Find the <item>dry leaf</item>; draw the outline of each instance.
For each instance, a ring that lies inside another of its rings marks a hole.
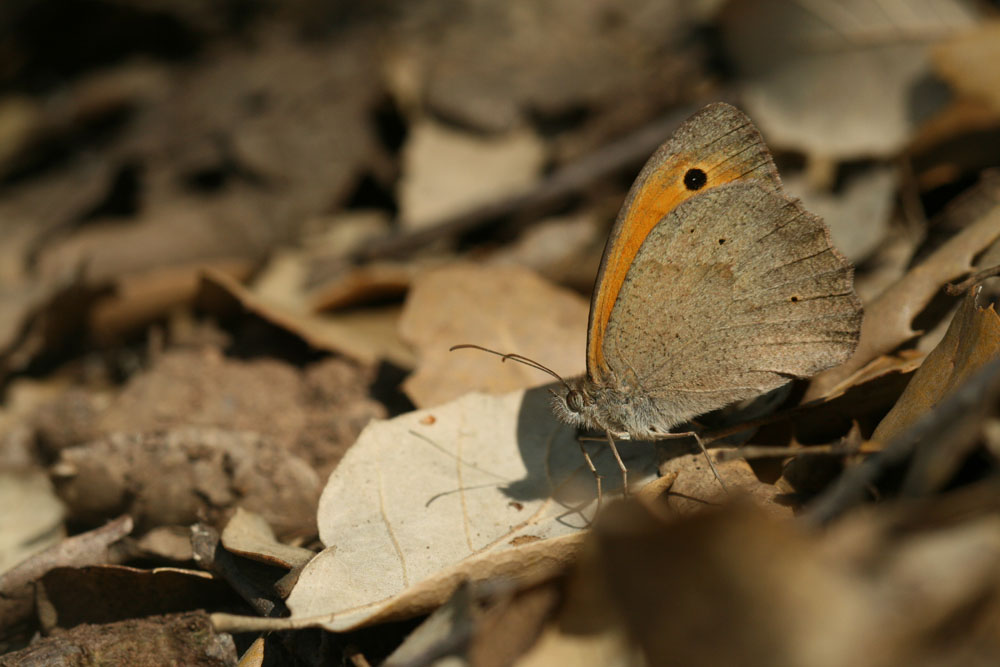
[[[570,429],[556,422],[549,409],[545,389],[493,397],[473,394],[432,410],[409,413],[393,420],[371,423],[331,477],[321,499],[318,520],[322,540],[329,547],[306,567],[287,602],[295,618],[323,616],[322,627],[342,629],[383,618],[413,615],[444,602],[462,578],[510,577],[520,582],[543,576],[574,555],[579,532],[587,527],[593,509],[595,486]],[[630,471],[630,480],[637,488],[650,479],[655,467],[655,448],[647,443],[621,443],[619,447]],[[605,479],[606,494],[614,494],[621,477],[607,449],[593,457]],[[432,425],[423,422],[428,413],[436,417]]]
[[[463,2],[457,5],[427,5],[411,13],[391,42],[396,52],[387,68],[395,73],[389,78],[391,87],[404,106],[418,103],[439,115],[486,132],[496,132],[519,126],[533,116],[571,114],[577,110],[628,105],[637,89],[656,100],[670,97],[700,63],[699,53],[676,54],[691,22],[689,5],[638,0],[599,0],[582,4],[573,0],[557,0],[539,4],[524,4]]]
[[[420,271],[421,263],[352,265],[340,272],[337,279],[328,281],[318,288],[311,287],[309,254],[305,252],[278,252],[246,288],[248,298],[243,300],[245,308],[255,304],[263,310],[254,311],[279,325],[283,320],[291,331],[309,340],[314,335],[332,332],[329,343],[348,342],[366,346],[377,351],[377,359],[386,359],[404,368],[412,368],[414,361],[411,350],[397,334],[400,307],[394,304],[370,306],[389,301],[402,300],[414,275]],[[346,307],[346,312],[333,314],[321,312]],[[280,314],[287,315],[279,320],[273,319]]]
[[[79,568],[107,562],[114,559],[114,545],[133,530],[131,517],[124,516],[111,521],[97,529],[68,538],[34,555],[0,576],[0,642],[24,631],[21,627],[36,610],[38,580],[52,569],[72,567]]]
[[[108,292],[105,288],[84,288],[74,276],[55,284],[44,280],[40,291],[30,290],[26,300],[22,295],[14,296],[13,301],[1,306],[6,312],[0,312],[0,316],[10,315],[15,318],[9,330],[0,325],[0,333],[11,333],[12,337],[5,342],[9,347],[0,350],[0,377],[25,369],[40,356],[62,350],[79,344],[81,334],[85,331],[87,318],[94,303]],[[9,310],[3,307],[13,305]]]
[[[672,514],[685,515],[699,512],[730,499],[730,493],[738,491],[753,500],[769,514],[775,517],[790,518],[795,510],[790,503],[777,502],[781,492],[777,487],[759,480],[746,460],[739,458],[728,458],[715,464],[729,491],[723,490],[707,464],[702,452],[679,454],[674,453],[660,465],[659,472],[662,478],[673,477],[669,490],[662,495],[661,502]],[[721,450],[712,448],[713,455]]]
[[[518,363],[501,361],[495,356],[473,350],[448,351],[452,345],[470,343],[481,345],[503,352],[514,352],[534,359],[566,378],[583,373],[588,307],[582,298],[567,290],[552,286],[524,268],[455,265],[426,273],[415,281],[400,321],[401,335],[418,349],[421,360],[418,369],[404,384],[405,392],[420,407],[439,404],[471,391],[500,393],[549,381],[543,373]]]
[[[4,178],[17,177],[19,172],[35,168],[40,156],[52,151],[52,146],[77,141],[90,129],[103,123],[115,123],[117,119],[136,107],[161,101],[166,82],[163,71],[158,65],[150,63],[132,63],[85,74],[78,79],[65,81],[58,91],[43,97],[8,95],[0,104],[0,173]]]
[[[397,309],[392,309],[337,316],[313,314],[307,306],[298,308],[293,304],[274,303],[258,295],[231,278],[218,272],[207,272],[203,277],[200,301],[220,310],[227,306],[215,305],[221,302],[231,307],[234,301],[243,308],[269,322],[296,335],[313,348],[338,353],[364,364],[373,364],[385,358],[396,362],[404,367],[412,365],[411,355],[401,345],[396,335]]]
[[[205,271],[214,271],[237,280],[246,279],[254,268],[249,260],[228,260],[222,259],[215,262],[168,266],[122,277],[118,282],[114,293],[96,303],[90,315],[90,329],[93,336],[100,344],[108,346],[147,327],[172,312],[191,304],[198,293],[201,273]]]
[[[221,543],[228,551],[253,560],[290,569],[301,566],[308,562],[316,554],[310,550],[285,544],[277,540],[272,529],[265,519],[257,514],[238,507],[221,534]]]
[[[0,514],[0,575],[30,556],[56,543],[63,535],[64,508],[55,493],[47,474],[40,469],[16,470],[7,469],[0,471],[0,508],[5,508]]]
[[[518,667],[544,667],[563,664],[585,667],[604,667],[610,665],[617,667],[644,667],[648,664],[635,644],[620,624],[605,628],[600,631],[582,632],[577,628],[564,629],[557,623],[551,623],[546,625],[539,639],[517,663]]]
[[[838,159],[893,155],[905,145],[915,127],[941,107],[946,100],[945,91],[928,84],[929,63],[928,46],[954,32],[972,25],[977,14],[974,4],[960,0],[924,0],[901,3],[872,3],[865,0],[830,2],[735,0],[721,14],[722,31],[734,65],[747,77],[742,87],[744,105],[772,146]]]
[[[807,210],[823,218],[830,230],[834,246],[855,264],[864,260],[883,243],[888,232],[890,219],[895,201],[897,181],[896,169],[883,165],[870,165],[847,178],[845,183],[835,192],[826,192],[810,187],[804,178],[799,175],[783,178],[783,184],[790,194],[801,199]]]
[[[400,219],[406,228],[414,229],[424,227],[458,212],[522,191],[532,184],[540,174],[544,157],[543,144],[537,136],[527,131],[517,131],[503,136],[486,138],[450,129],[427,119],[413,126],[403,153],[403,177],[400,184]]]
[[[471,664],[481,667],[488,667],[512,664],[515,658],[523,653],[537,640],[543,619],[549,617],[559,603],[558,579],[517,591],[513,596],[502,594],[506,591],[501,590],[497,603],[480,617],[474,636],[469,643],[468,652]]]
[[[815,651],[805,651],[800,647],[821,646],[827,624],[851,626],[852,616],[862,610],[863,601],[854,589],[846,587],[849,577],[815,557],[811,539],[797,534],[786,521],[767,519],[751,507],[732,505],[675,521],[664,521],[647,508],[636,504],[613,507],[600,520],[569,584],[561,610],[547,627],[548,645],[539,642],[526,664],[554,664],[534,659],[534,654],[555,655],[558,647],[609,651],[617,646],[620,653],[604,653],[625,665],[848,664],[834,659],[852,655],[854,646],[825,647],[832,656],[817,663]],[[724,627],[725,641],[711,640]],[[581,664],[602,664],[591,659]]]
[[[423,268],[423,264],[407,263],[375,262],[347,269],[336,277],[311,290],[308,297],[308,307],[315,312],[334,310],[392,298],[401,298],[407,291],[413,279]]]
[[[124,162],[139,163],[143,170],[142,207],[157,212],[180,202],[210,214],[205,229],[218,228],[220,218],[231,222],[230,244],[255,241],[265,247],[285,238],[307,218],[330,211],[332,206],[343,201],[357,176],[379,151],[367,114],[379,93],[371,38],[346,32],[329,42],[301,40],[289,30],[274,27],[256,32],[253,48],[229,42],[217,43],[198,60],[198,66],[175,72],[160,104],[143,107],[123,135],[108,151]],[[197,187],[201,179],[222,181],[218,187]]]
[[[455,658],[460,650],[464,654],[464,649],[475,625],[479,611],[473,593],[472,586],[465,584],[458,587],[452,596],[413,631],[409,634],[404,642],[396,648],[383,664],[383,667],[396,667],[421,664],[431,665],[448,656]],[[468,657],[463,655],[464,659],[468,665]]]
[[[493,254],[490,259],[492,263],[520,265],[531,269],[552,282],[588,290],[592,287],[600,260],[600,254],[606,239],[606,228],[595,214],[588,212],[583,214],[549,219],[536,223],[522,233],[515,242]]]
[[[194,556],[191,541],[191,529],[187,526],[163,526],[151,530],[136,540],[136,546],[142,555],[159,562],[173,562],[178,564],[191,562]]]
[[[936,46],[932,52],[933,62],[938,73],[961,94],[985,101],[991,104],[995,111],[1000,112],[1000,74],[995,66],[1000,59],[1000,21],[990,21],[955,36]]]
[[[997,167],[996,156],[1000,147],[1000,113],[986,102],[967,97],[957,99],[921,126],[912,138],[908,150],[911,157],[915,183],[921,191],[930,192],[937,188],[963,186],[969,181],[980,176],[983,171]]]
[[[946,397],[954,392],[984,366],[1000,357],[1000,320],[992,305],[983,309],[976,305],[975,291],[966,296],[941,342],[926,358],[892,409],[879,424],[871,439],[884,445],[907,430],[933,410]],[[947,480],[967,454],[969,447],[975,444],[975,433],[980,427],[980,419],[970,412],[964,420],[973,431],[970,438],[956,432],[934,444],[936,454],[933,462],[920,461],[914,464],[910,472],[912,478],[917,468],[922,469],[921,476],[931,474],[938,485]],[[935,486],[935,482],[921,481],[924,485]]]
[[[106,157],[91,154],[72,160],[63,168],[46,171],[6,189],[0,199],[0,220],[4,221],[0,228],[0,256],[4,261],[0,273],[0,284],[5,284],[18,269],[27,270],[30,256],[41,250],[45,244],[52,241],[51,233],[75,224],[106,197],[113,187],[116,165]],[[77,267],[65,267],[72,271]]]
[[[237,596],[221,580],[208,573],[195,570],[175,568],[156,568],[148,570],[117,565],[96,565],[82,568],[61,567],[46,573],[40,581],[45,590],[41,593],[40,614],[43,619],[43,626],[50,630],[56,627],[68,628],[83,623],[104,623],[160,613],[169,613],[210,608],[233,602]]]
[[[1000,556],[1000,519],[991,513],[970,518],[954,511],[915,531],[913,522],[921,517],[919,506],[906,508],[908,521],[894,531],[869,513],[849,531],[836,532],[830,537],[802,531],[794,522],[770,519],[752,507],[736,504],[679,520],[665,521],[648,508],[636,503],[612,507],[599,521],[575,568],[558,612],[546,625],[543,637],[526,656],[525,664],[555,664],[555,656],[575,656],[579,664],[668,665],[796,665],[882,667],[894,665],[987,664],[996,647],[995,624],[1000,588],[996,559]]]
[[[911,326],[913,320],[938,292],[942,285],[969,272],[977,255],[1000,236],[1000,206],[996,206],[951,239],[923,261],[909,271],[871,303],[865,305],[865,313],[858,346],[852,358],[843,364],[823,372],[813,378],[804,400],[809,400],[834,394],[850,381],[851,376],[873,360],[892,351],[918,334]]]
[[[182,265],[192,266],[200,262],[224,262],[259,261],[267,249],[266,242],[248,229],[245,220],[248,212],[239,210],[222,211],[200,202],[174,203],[151,211],[126,225],[119,222],[95,223],[60,241],[47,244],[38,258],[39,274],[45,278],[63,275],[68,267],[80,267],[87,281],[93,284],[102,284],[130,274],[146,274],[152,270]]]
[[[12,165],[32,144],[37,143],[42,130],[44,110],[32,98],[21,95],[7,95],[0,102],[0,175],[6,176],[11,170]]]

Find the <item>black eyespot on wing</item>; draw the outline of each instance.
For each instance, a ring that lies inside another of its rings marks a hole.
[[[799,301],[799,297],[797,296],[791,296],[790,299],[790,301],[794,303]]]
[[[707,183],[707,175],[701,168],[692,168],[687,171],[684,176],[683,181],[686,188],[691,191],[696,191],[701,189]]]
[[[726,240],[727,239],[721,238],[718,240],[718,244],[721,245],[725,244]]]

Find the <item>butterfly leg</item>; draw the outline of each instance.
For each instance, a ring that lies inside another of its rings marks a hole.
[[[624,463],[618,451],[613,437],[610,431],[606,431],[607,440],[612,452],[621,471],[622,475],[622,481],[623,497],[628,497],[629,493],[628,486],[627,468]]]
[[[602,479],[583,443],[585,439],[581,436],[577,436],[577,441],[586,462],[596,481],[597,501],[597,506],[594,514],[599,513],[602,502]]]
[[[721,475],[717,469],[703,442],[700,437],[696,432],[691,431],[680,433],[669,433],[659,434],[655,439],[662,440],[672,439],[690,436],[694,438],[706,460],[715,477],[724,491],[729,492],[728,488],[725,483]]]

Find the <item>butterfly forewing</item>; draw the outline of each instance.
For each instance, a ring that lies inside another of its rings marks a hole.
[[[730,105],[720,103],[708,106],[686,120],[647,162],[634,183],[612,229],[606,246],[591,303],[587,359],[588,375],[598,383],[606,378],[610,360],[605,357],[603,341],[612,310],[633,260],[649,234],[661,219],[686,201],[701,197],[715,188],[734,182],[757,182],[763,187],[780,191],[780,180],[770,155],[758,131],[744,114]]]
[[[604,335],[603,356],[613,379],[665,403],[691,417],[778,387],[793,377],[806,377],[845,360],[856,346],[862,309],[852,287],[852,267],[832,246],[828,231],[821,220],[778,191],[753,182],[723,185],[681,204],[654,227],[635,256],[620,289]]]

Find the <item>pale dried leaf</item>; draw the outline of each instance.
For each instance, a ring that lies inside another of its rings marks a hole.
[[[304,221],[300,249],[314,259],[347,257],[374,241],[391,233],[392,227],[388,213],[381,209],[355,209],[351,208],[325,215],[319,215]]]
[[[399,323],[402,336],[416,347],[421,360],[417,371],[407,379],[403,388],[414,403],[421,407],[439,404],[471,391],[500,393],[549,381],[545,374],[516,362],[503,362],[495,356],[473,350],[448,351],[452,345],[470,343],[531,357],[565,378],[584,372],[584,364],[588,307],[584,299],[569,291],[549,284],[527,269],[513,266],[489,266],[455,265],[426,273],[414,282]]]
[[[306,567],[287,602],[295,618],[316,617],[323,627],[339,630],[387,618],[414,615],[444,602],[463,577],[475,580],[504,576],[522,582],[545,576],[575,553],[579,533],[588,526],[594,507],[595,481],[585,465],[571,429],[556,422],[549,409],[546,390],[495,397],[473,394],[435,409],[413,412],[386,422],[372,422],[330,478],[321,500],[318,517],[321,540],[329,547]],[[654,447],[645,442],[619,444],[635,488],[649,480],[655,470]],[[606,448],[593,456],[605,481],[605,495],[614,495],[622,477]]]
[[[267,521],[260,515],[239,507],[230,519],[221,535],[222,545],[229,551],[253,560],[290,569],[301,566],[311,560],[315,553],[307,549],[286,544],[279,541]]]
[[[916,126],[940,107],[946,99],[945,91],[928,84],[929,62],[928,47],[939,39],[973,24],[976,14],[974,4],[960,0],[923,0],[919,2],[873,3],[863,0],[832,2],[738,0],[730,3],[721,16],[724,38],[735,66],[745,75],[743,103],[772,146],[841,159],[893,154],[904,146]]]
[[[544,161],[544,147],[538,136],[526,131],[516,131],[500,137],[481,137],[465,132],[457,131],[427,120],[412,127],[403,155],[403,176],[400,186],[400,217],[403,225],[409,228],[424,227],[452,214],[523,191],[539,176]]]
[[[136,545],[143,554],[160,562],[167,561],[173,561],[179,563],[190,562],[194,556],[191,541],[191,529],[187,526],[163,526],[152,529],[136,540]]]
[[[42,469],[30,470],[5,470],[0,473],[0,515],[0,573],[5,572],[30,556],[58,542],[63,536],[64,507],[58,498],[46,473]]]

